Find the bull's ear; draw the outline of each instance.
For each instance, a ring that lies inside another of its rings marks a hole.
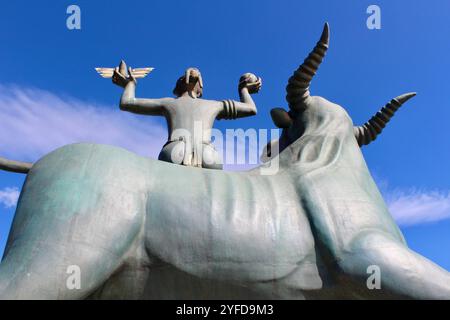
[[[291,126],[293,121],[287,111],[281,108],[273,108],[270,112],[273,121],[275,125],[279,128],[287,128]]]

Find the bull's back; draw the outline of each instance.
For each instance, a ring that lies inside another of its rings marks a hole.
[[[150,179],[160,179],[153,182],[147,201],[146,244],[152,254],[181,270],[197,277],[241,281],[264,281],[282,278],[294,272],[304,264],[315,265],[314,241],[306,216],[301,208],[297,194],[289,177],[281,175],[271,176],[264,176],[242,173],[181,167],[173,165],[170,169]]]

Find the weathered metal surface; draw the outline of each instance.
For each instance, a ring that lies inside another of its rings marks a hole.
[[[279,171],[273,175],[264,175],[260,167],[248,172],[228,172],[183,166],[144,158],[119,148],[104,145],[80,144],[65,146],[44,157],[31,168],[22,191],[3,261],[0,265],[0,298],[65,299],[98,298],[122,298],[135,299],[158,298],[310,298],[387,298],[450,299],[450,273],[408,248],[399,229],[393,220],[370,174],[360,150],[360,142],[351,119],[343,108],[321,97],[308,95],[310,78],[299,93],[302,97],[289,96],[290,113],[275,116],[276,122],[283,125],[284,149],[279,155],[273,156],[269,163],[279,162]],[[67,287],[68,268],[75,265],[81,269],[81,285],[78,290]],[[373,265],[381,271],[381,288],[372,290],[367,286],[368,272]]]

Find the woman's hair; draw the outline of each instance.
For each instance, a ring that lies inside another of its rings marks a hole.
[[[173,90],[173,94],[178,97],[182,95],[183,93],[187,91],[186,86],[186,74],[182,76],[177,80],[175,88]],[[201,80],[197,81],[195,88],[198,97],[201,97],[203,93],[202,85]]]
[[[173,90],[173,94],[178,97],[182,95],[186,90],[186,77],[183,75],[177,80],[175,88]]]

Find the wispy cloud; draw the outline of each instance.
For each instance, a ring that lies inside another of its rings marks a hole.
[[[76,142],[93,142],[119,146],[145,156],[157,157],[167,135],[165,128],[149,117],[138,116],[119,111],[118,106],[104,106],[86,102],[70,97],[62,97],[46,91],[34,89],[26,89],[0,85],[0,144],[1,156],[9,157],[15,160],[34,161],[49,152],[63,145]]]
[[[10,208],[16,206],[17,201],[19,197],[19,191],[18,189],[14,187],[15,188],[5,188],[1,190],[0,191],[0,205],[5,206],[3,207]]]
[[[385,196],[389,209],[393,216],[400,225],[408,226],[438,221],[450,218],[450,191],[432,191],[411,189],[409,190],[395,190],[386,195]]]

